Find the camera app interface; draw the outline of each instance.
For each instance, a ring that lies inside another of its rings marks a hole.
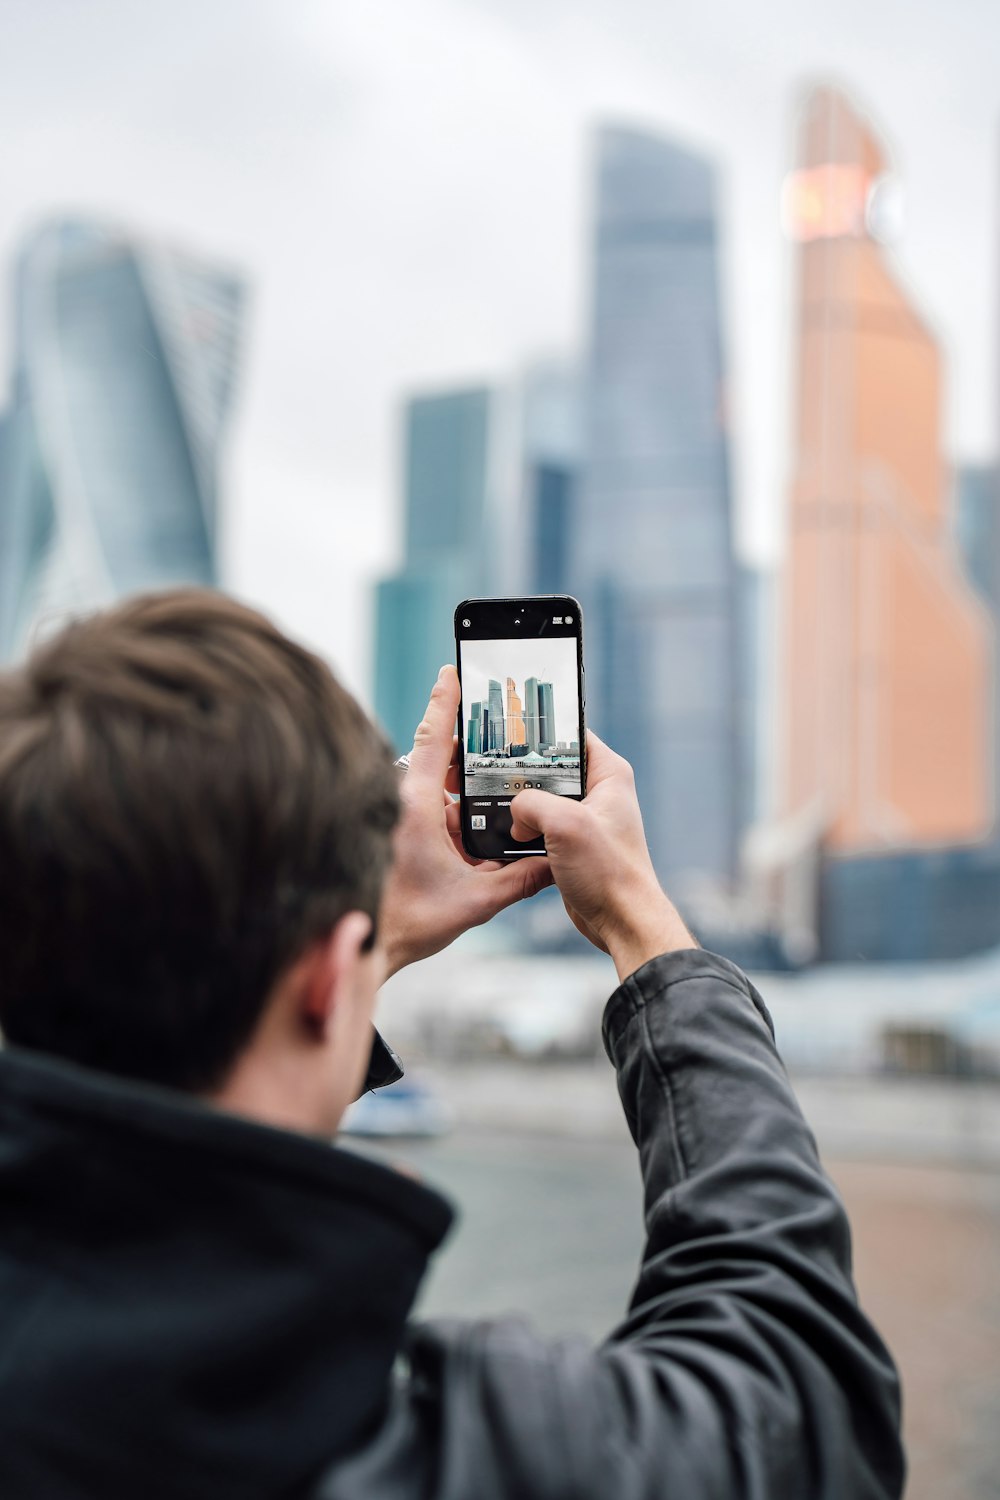
[[[465,785],[473,832],[487,830],[494,810],[509,807],[510,799],[524,788],[539,788],[563,795],[582,796],[580,721],[577,669],[577,641],[571,636],[550,638],[485,639],[461,641]]]

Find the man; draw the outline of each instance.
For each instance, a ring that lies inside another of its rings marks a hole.
[[[515,799],[515,837],[545,835],[549,860],[473,866],[461,854],[454,805],[457,674],[441,670],[399,794],[386,744],[321,663],[256,614],[215,594],[187,591],[138,599],[73,625],[0,680],[0,1019],[8,1045],[0,1061],[0,1494],[7,1500],[126,1496],[154,1500],[311,1496],[316,1500],[591,1500],[884,1497],[901,1493],[898,1390],[891,1359],[855,1302],[846,1219],[784,1076],[761,999],[736,967],[699,950],[653,876],[629,766],[592,736],[588,797],[580,804],[531,790]],[[642,1169],[648,1242],[626,1317],[603,1346],[542,1340],[518,1322],[407,1325],[426,1262],[448,1230],[452,1210],[432,1189],[326,1143],[367,1075],[393,1072],[370,1023],[381,980],[554,879],[577,927],[613,958],[621,982],[604,1013],[604,1037]]]

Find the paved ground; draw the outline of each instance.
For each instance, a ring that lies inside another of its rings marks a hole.
[[[847,1202],[854,1230],[856,1275],[862,1299],[893,1350],[903,1372],[911,1472],[908,1500],[997,1500],[1000,1495],[1000,1172],[983,1166],[940,1165],[949,1155],[938,1150],[936,1165],[921,1164],[904,1148],[901,1160],[885,1160],[862,1146],[908,1145],[904,1127],[914,1105],[907,1095],[900,1120],[897,1100],[868,1099],[854,1114],[863,1127],[850,1132],[851,1092],[844,1084],[832,1093],[817,1082],[807,1086],[828,1165]],[[589,1136],[501,1130],[469,1122],[441,1142],[394,1144],[385,1154],[409,1164],[454,1197],[463,1220],[440,1258],[422,1297],[421,1310],[473,1316],[520,1309],[547,1332],[576,1330],[600,1339],[625,1307],[642,1243],[638,1178],[634,1151],[608,1111],[605,1128]],[[989,1158],[978,1142],[978,1125],[992,1122],[992,1099],[973,1106],[937,1097],[937,1117],[962,1160]],[[479,1115],[498,1109],[503,1085],[486,1088],[485,1074],[479,1078]],[[826,1150],[838,1133],[856,1146],[849,1159]],[[536,1071],[533,1090],[544,1084]]]

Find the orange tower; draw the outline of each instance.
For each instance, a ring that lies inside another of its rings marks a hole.
[[[885,155],[869,125],[838,92],[822,88],[807,101],[797,168],[786,185],[784,209],[787,229],[799,243],[798,398],[786,594],[784,813],[813,823],[826,848],[837,855],[975,840],[988,834],[992,821],[991,740],[992,627],[960,568],[948,521],[948,478],[940,449],[942,361],[938,346],[893,273],[889,256],[871,231],[887,181]]]
[[[507,715],[507,745],[526,744],[526,730],[521,697],[517,694],[515,680],[507,676],[506,681]]]

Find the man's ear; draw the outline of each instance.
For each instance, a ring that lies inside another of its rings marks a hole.
[[[366,945],[373,928],[372,918],[361,911],[351,911],[342,916],[332,930],[315,944],[305,960],[299,997],[299,1012],[308,1029],[318,1037],[325,1038],[328,1034],[339,1003],[353,994],[358,971],[368,956],[369,950]]]

